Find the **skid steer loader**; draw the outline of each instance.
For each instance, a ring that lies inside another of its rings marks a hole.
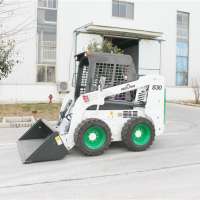
[[[67,95],[64,99],[61,108],[58,124],[56,128],[52,128],[43,120],[37,121],[18,141],[18,149],[23,163],[29,163],[43,161],[57,160],[62,158],[75,146],[84,154],[90,156],[94,156],[102,154],[109,146],[113,141],[122,141],[127,148],[132,151],[141,151],[145,150],[153,143],[155,136],[163,133],[164,127],[164,110],[165,102],[164,98],[165,94],[164,80],[161,76],[157,75],[144,76],[137,78],[134,64],[131,56],[127,55],[100,53],[91,53],[89,54],[84,52],[76,56],[76,59],[79,63],[76,79],[75,90]]]

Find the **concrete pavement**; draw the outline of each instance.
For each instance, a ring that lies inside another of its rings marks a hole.
[[[103,155],[96,157],[86,157],[74,150],[62,160],[56,161],[23,165],[19,158],[16,147],[15,142],[20,135],[24,133],[25,129],[0,129],[0,200],[14,200],[35,199],[39,200],[68,199],[200,199],[200,135],[200,108],[195,108],[187,106],[172,104],[168,104],[167,109],[167,124],[165,134],[156,138],[156,141],[150,149],[144,152],[129,152],[119,143],[113,144],[109,150]]]

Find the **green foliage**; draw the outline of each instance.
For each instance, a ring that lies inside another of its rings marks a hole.
[[[19,61],[15,59],[15,53],[16,53],[14,49],[15,45],[15,42],[13,40],[9,40],[5,41],[3,39],[0,43],[0,80],[7,77],[9,73],[11,73],[13,66],[19,62]]]
[[[123,54],[123,50],[119,48],[118,47],[113,45],[111,41],[105,40],[101,43],[97,43],[99,42],[94,41],[89,44],[87,48],[89,52],[101,52],[108,53]]]

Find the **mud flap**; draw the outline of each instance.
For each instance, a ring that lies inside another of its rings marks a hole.
[[[68,151],[63,143],[62,139],[61,138],[58,133],[53,130],[46,124],[41,120],[38,120],[24,135],[18,139],[17,143],[18,149],[21,159],[23,163],[30,163],[46,161],[58,160],[63,158],[67,153]]]

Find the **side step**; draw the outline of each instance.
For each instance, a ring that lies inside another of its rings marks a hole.
[[[53,130],[45,123],[40,119],[23,135],[18,139],[17,143],[18,149],[21,159],[23,163],[30,163],[46,161],[58,160],[64,158],[68,151],[63,143],[63,142],[61,138],[58,133]]]

